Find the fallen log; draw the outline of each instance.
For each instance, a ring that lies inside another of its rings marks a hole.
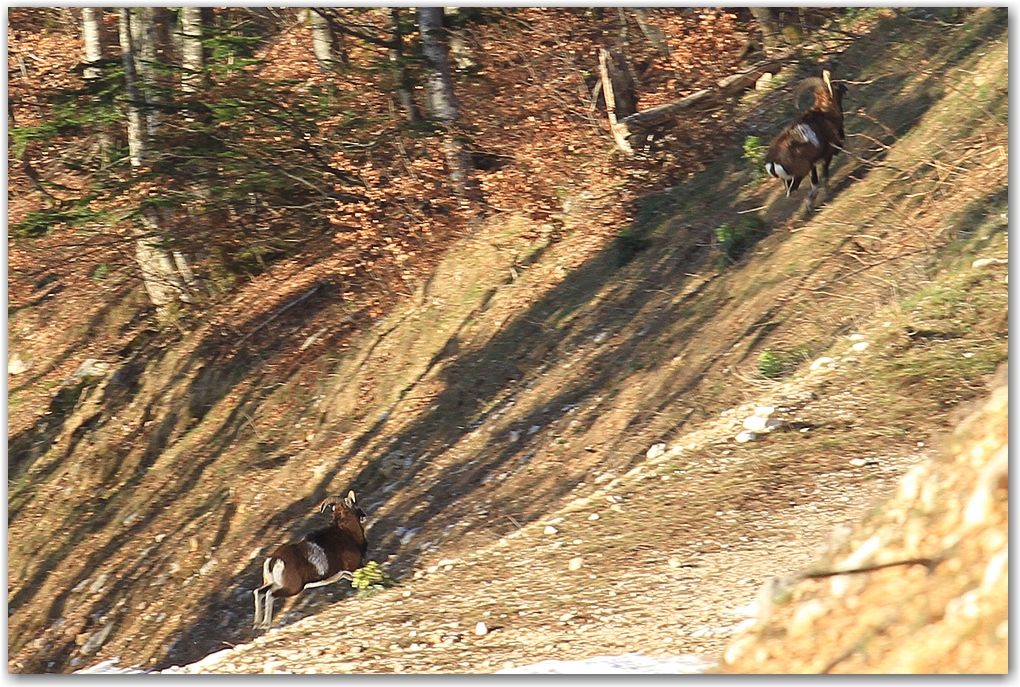
[[[715,88],[699,90],[683,98],[636,113],[615,121],[615,117],[610,117],[611,130],[619,148],[628,155],[633,155],[633,150],[629,142],[629,138],[670,119],[684,111],[710,107],[754,85],[764,73],[777,73],[791,55],[782,53],[718,81]]]

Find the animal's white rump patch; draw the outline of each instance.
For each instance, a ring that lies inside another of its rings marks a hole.
[[[792,132],[795,137],[802,142],[810,143],[816,147],[820,147],[820,140],[816,132],[809,126],[805,124],[798,124],[793,128]]]
[[[285,564],[283,560],[279,559],[267,558],[264,564],[264,568],[263,573],[264,583],[272,583],[275,589],[283,588],[283,577],[285,569]]]
[[[322,547],[313,542],[307,541],[302,542],[307,559],[313,566],[319,576],[323,576],[327,574],[329,568],[327,555]]]
[[[792,178],[781,164],[773,162],[766,163],[766,169],[771,176],[786,179]]]

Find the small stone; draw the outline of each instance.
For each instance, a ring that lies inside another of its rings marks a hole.
[[[856,333],[849,336],[849,340],[852,341],[860,341],[864,339],[864,335],[859,333]]]
[[[20,374],[28,370],[32,365],[33,361],[30,359],[26,361],[21,358],[19,353],[15,352],[9,359],[8,364],[8,375],[15,375]]]
[[[430,573],[434,573],[438,571],[440,566],[436,565],[432,565],[427,568],[427,572]]]
[[[743,422],[744,429],[753,432],[757,432],[763,430],[765,427],[767,422],[767,418],[761,416],[755,415],[745,419]]]
[[[754,413],[755,416],[766,418],[772,415],[775,411],[775,406],[760,406],[755,408]]]
[[[646,453],[646,459],[653,459],[657,458],[665,453],[666,449],[666,443],[656,443],[649,448]]]
[[[854,458],[849,460],[850,464],[856,467],[861,467],[867,464],[867,460],[860,458]]]
[[[861,341],[852,345],[851,349],[856,352],[863,352],[868,348],[870,344],[866,341]]]
[[[579,570],[583,564],[583,557],[576,557],[571,559],[568,563],[568,571],[574,571]]]
[[[816,370],[824,366],[831,365],[836,362],[834,358],[825,356],[827,357],[821,357],[812,362],[808,369],[812,370]]]
[[[474,631],[477,636],[483,636],[488,633],[488,629],[486,625],[483,621],[479,621],[476,625]]]
[[[756,438],[756,434],[751,431],[743,431],[735,436],[735,441],[739,443],[745,443],[752,440]]]
[[[599,519],[600,517],[598,513],[591,513],[593,514],[589,515],[587,519],[590,521],[594,521]]]
[[[556,535],[559,531],[557,528],[551,525],[547,525],[544,529],[544,534],[549,535]]]

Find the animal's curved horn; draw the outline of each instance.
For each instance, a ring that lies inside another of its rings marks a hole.
[[[793,95],[795,107],[800,108],[800,101],[805,92],[820,87],[827,87],[825,82],[817,77],[808,77],[800,82],[796,87]]]
[[[334,496],[330,496],[325,499],[319,506],[319,512],[326,512],[327,508],[335,507],[338,504],[342,502],[342,498]]]
[[[349,490],[347,497],[344,499],[344,503],[352,508],[356,506],[356,496],[354,490]]]
[[[831,81],[831,74],[829,70],[822,70],[822,80],[828,90],[830,95],[833,95],[833,89]]]

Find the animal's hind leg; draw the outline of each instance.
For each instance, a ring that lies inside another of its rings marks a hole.
[[[261,626],[263,629],[268,630],[272,624],[272,620],[274,600],[272,589],[270,589],[265,596],[265,601],[264,620]]]
[[[254,609],[253,630],[257,630],[268,625],[264,617],[266,609],[263,599],[269,602],[268,608],[270,615],[272,606],[271,603],[271,585],[267,584],[254,590]]]

